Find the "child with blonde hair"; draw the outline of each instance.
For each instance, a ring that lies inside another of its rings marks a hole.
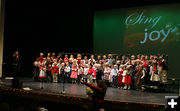
[[[110,76],[110,82],[112,87],[117,87],[117,83],[118,71],[117,67],[119,66],[115,65],[114,65],[111,71]]]
[[[78,70],[76,61],[73,61],[72,69],[71,76],[70,76],[72,80],[72,82],[73,84],[77,82]]]
[[[109,67],[109,63],[107,62],[105,63],[104,74],[104,79],[107,85],[108,87],[109,85],[109,78],[111,70]]]

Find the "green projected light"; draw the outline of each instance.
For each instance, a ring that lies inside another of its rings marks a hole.
[[[123,54],[130,54],[128,53],[135,54],[160,54],[164,53],[169,55],[169,70],[172,74],[180,77],[177,73],[179,73],[177,64],[178,65],[177,61],[180,56],[180,4],[176,3],[178,4],[173,4],[159,5],[139,7],[130,8],[126,8],[111,10],[99,11],[95,12],[94,19],[94,53],[99,54],[115,53],[118,54],[122,53]]]

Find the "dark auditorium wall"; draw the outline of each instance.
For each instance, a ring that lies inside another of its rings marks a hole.
[[[28,0],[23,1],[13,0],[6,0],[5,22],[4,53],[4,61],[7,67],[10,67],[10,60],[14,51],[18,50],[21,56],[23,74],[26,75],[32,76],[32,66],[33,62],[40,52],[45,52],[43,53],[52,52],[76,52],[80,53],[84,52],[88,53],[92,53],[93,49],[92,50],[93,45],[92,40],[92,24],[93,20],[92,11],[87,7],[83,7],[78,4],[71,6],[67,3],[58,4],[46,2],[39,3]],[[7,74],[9,69],[7,68]]]
[[[128,0],[124,3],[115,2],[111,1],[106,2],[90,1],[83,2],[73,1],[75,2],[58,0],[56,1],[49,1],[27,0],[6,0],[5,11],[5,23],[4,46],[4,56],[3,60],[6,64],[4,65],[5,75],[9,73],[9,70],[11,58],[14,51],[17,50],[19,51],[22,59],[22,64],[23,76],[32,76],[32,72],[33,62],[40,52],[45,52],[43,53],[52,52],[68,52],[89,53],[93,53],[93,19],[94,19],[93,15],[95,10],[100,10],[116,8],[137,6],[140,5],[146,5],[159,4],[173,2],[178,1],[176,0],[162,0],[156,1],[158,0]]]

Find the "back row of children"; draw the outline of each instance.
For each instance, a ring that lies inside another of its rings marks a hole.
[[[89,59],[86,55],[82,60],[82,58],[81,54],[77,54],[77,58],[74,58],[74,55],[70,55],[70,57],[69,58],[66,54],[63,59],[61,56],[56,56],[56,54],[54,53],[48,53],[46,58],[43,53],[40,53],[40,57],[38,57],[34,63],[34,79],[45,79],[49,82],[63,82],[80,83],[81,80],[86,81],[86,82],[96,84],[98,80],[104,80],[108,86],[114,87],[118,87],[122,89],[128,89],[132,88],[137,89],[142,89],[143,91],[144,87],[142,86],[148,85],[150,81],[157,82],[166,83],[167,81],[167,60],[164,55],[158,55],[160,56],[152,55],[149,56],[145,55],[139,55],[117,56],[115,57],[111,54],[101,56],[97,56],[97,59],[94,59],[94,55],[91,55]]]

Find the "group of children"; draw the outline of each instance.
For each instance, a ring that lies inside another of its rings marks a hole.
[[[55,56],[57,55],[54,53],[48,53],[46,58],[43,53],[40,53],[40,57],[38,57],[34,63],[34,79],[38,79],[42,80],[46,79],[49,82],[55,82],[53,83],[61,82],[80,83],[80,81],[84,81],[89,83],[96,84],[98,80],[103,80],[106,82],[107,86],[113,87],[117,87],[123,89],[131,89],[131,88],[143,90],[145,85],[148,85],[150,81],[151,82],[155,82],[166,83],[167,81],[167,72],[168,68],[167,59],[168,61],[167,56],[163,55],[140,55],[140,54],[136,56],[134,55],[118,55],[114,56],[113,54],[103,55],[104,56],[98,55],[95,60],[94,55],[90,55],[90,59],[86,55],[82,58],[82,54],[77,54],[77,56],[75,59],[74,55],[70,55],[65,54],[63,58],[62,55]]]

